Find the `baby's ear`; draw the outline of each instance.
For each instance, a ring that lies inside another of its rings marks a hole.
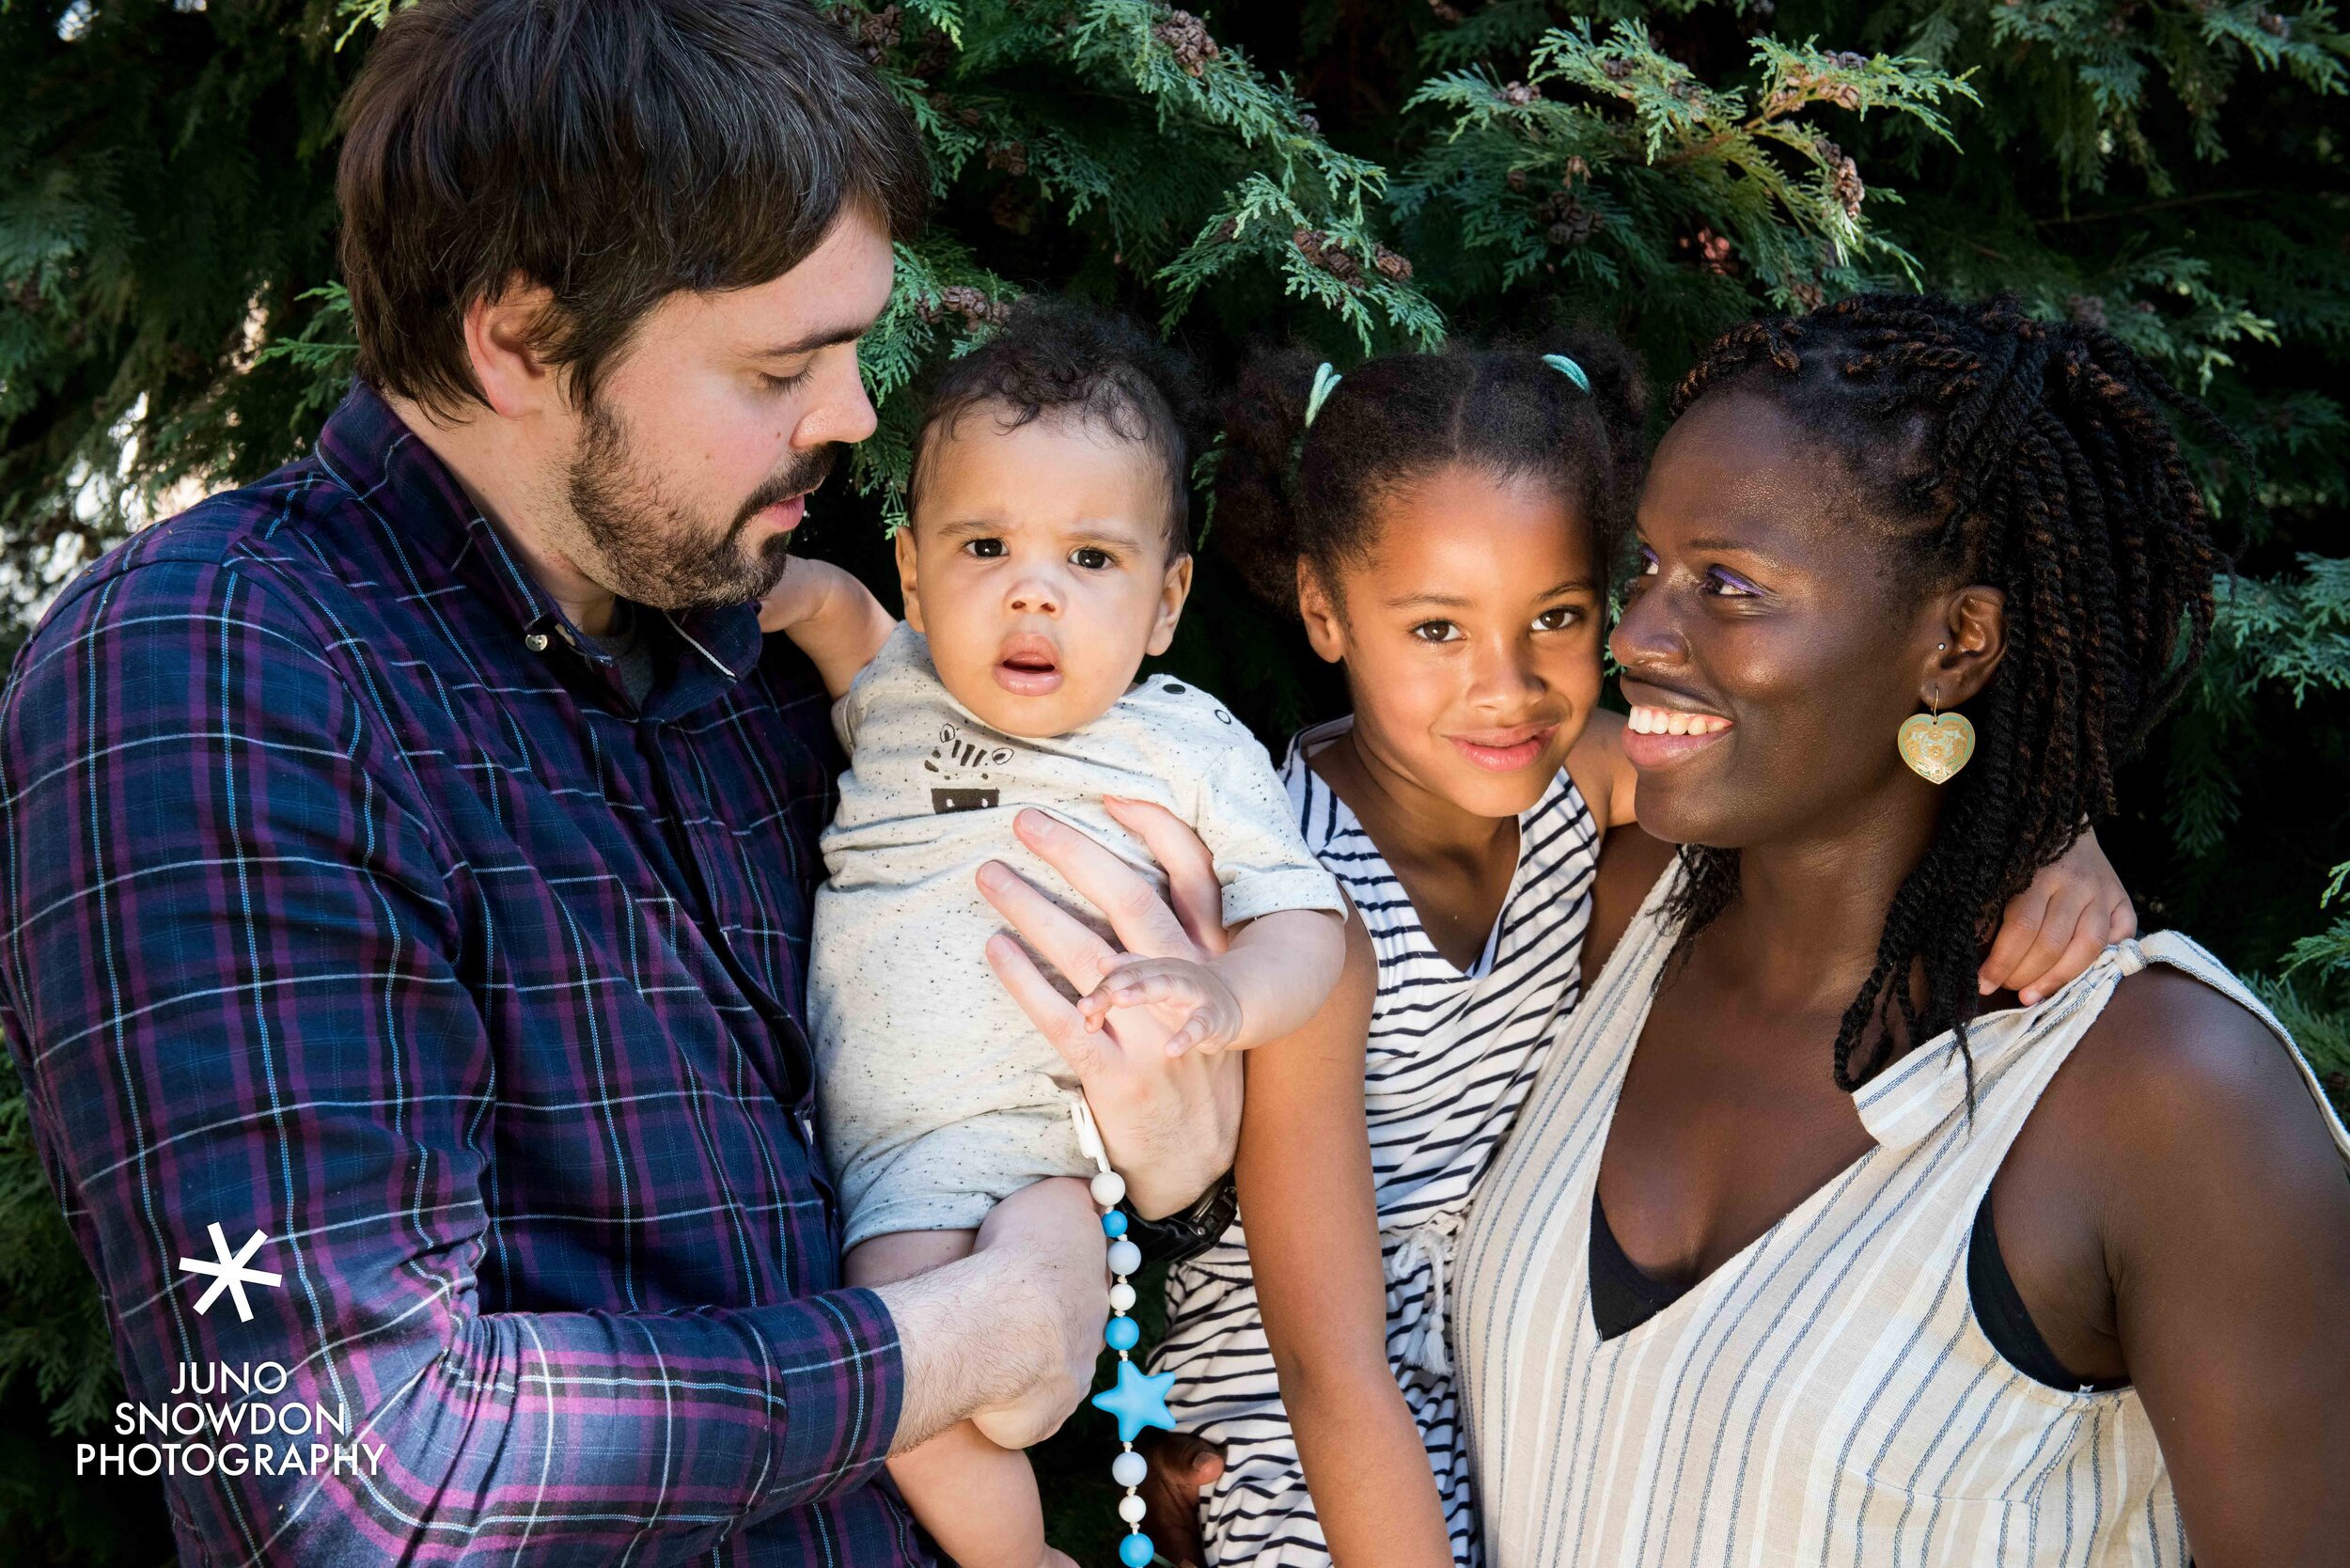
[[[916,557],[913,525],[909,521],[900,526],[894,536],[894,548],[901,582],[905,621],[915,632],[926,634],[919,601],[916,570]]]
[[[1154,656],[1165,653],[1170,645],[1192,583],[1194,564],[1192,556],[1184,552],[1168,562],[1163,582],[1156,620],[1146,647],[1148,654]]]

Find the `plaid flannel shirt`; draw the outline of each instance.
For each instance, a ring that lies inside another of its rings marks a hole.
[[[144,532],[76,579],[21,653],[0,707],[0,1018],[29,1090],[39,1153],[103,1292],[133,1405],[319,1405],[351,1433],[252,1438],[273,1474],[175,1476],[164,1486],[188,1562],[758,1562],[878,1568],[927,1557],[894,1492],[874,1483],[901,1411],[902,1366],[892,1322],[875,1295],[839,1287],[836,1208],[812,1136],[811,1058],[800,1023],[812,889],[837,758],[814,671],[747,608],[650,621],[662,673],[641,713],[443,467],[377,396],[355,388],[308,458]],[[180,1260],[217,1261],[212,1226],[283,1282],[242,1286],[252,1318]],[[187,1401],[170,1390],[219,1364],[272,1383],[274,1362],[291,1379],[282,1392]],[[320,1438],[377,1446],[377,1463],[282,1470]]]

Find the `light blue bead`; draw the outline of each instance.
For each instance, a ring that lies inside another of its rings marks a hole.
[[[1104,1341],[1112,1350],[1122,1352],[1131,1351],[1139,1341],[1139,1326],[1133,1318],[1126,1316],[1114,1316],[1108,1320],[1104,1332]]]
[[[1125,1568],[1147,1568],[1155,1554],[1154,1546],[1148,1536],[1138,1531],[1127,1535],[1120,1544],[1119,1556]]]
[[[1107,1237],[1116,1238],[1123,1236],[1128,1228],[1128,1218],[1121,1211],[1112,1210],[1104,1215],[1102,1219],[1102,1228]]]

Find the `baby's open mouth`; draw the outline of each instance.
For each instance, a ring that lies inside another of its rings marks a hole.
[[[995,667],[995,678],[1001,688],[1014,695],[1031,697],[1047,695],[1059,687],[1062,678],[1056,650],[1043,638],[1021,637],[1004,644]]]

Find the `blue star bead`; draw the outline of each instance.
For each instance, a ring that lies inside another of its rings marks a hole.
[[[1176,1425],[1167,1406],[1166,1397],[1175,1379],[1175,1373],[1145,1375],[1136,1364],[1126,1359],[1119,1364],[1117,1388],[1093,1396],[1092,1405],[1117,1418],[1120,1442],[1132,1443],[1145,1426],[1173,1431]]]

